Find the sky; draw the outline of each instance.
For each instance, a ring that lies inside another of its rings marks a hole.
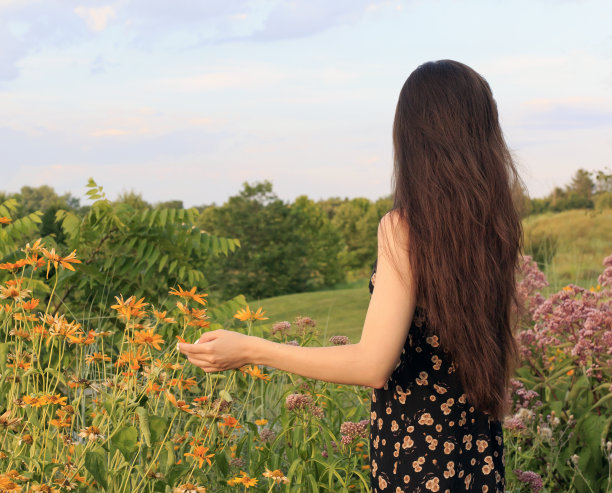
[[[85,185],[92,176],[112,200],[124,191],[135,191],[148,201],[183,200],[185,206],[221,203],[239,192],[243,183],[270,180],[277,195],[287,202],[304,193],[315,200],[332,197],[366,197],[373,200],[391,193],[392,149],[391,128],[399,91],[407,77],[418,65],[429,60],[454,59],[470,65],[488,80],[498,105],[502,128],[530,194],[538,198],[567,183],[578,168],[612,171],[612,4],[611,0],[282,0],[78,0],[0,0],[0,190],[16,192],[23,186],[49,185],[84,200]]]

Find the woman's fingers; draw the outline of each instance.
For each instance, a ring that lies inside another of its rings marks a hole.
[[[178,344],[179,351],[187,355],[192,354],[210,354],[212,349],[209,344],[204,343],[190,344],[182,343]]]

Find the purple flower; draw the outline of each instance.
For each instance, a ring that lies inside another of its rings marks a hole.
[[[340,427],[340,432],[342,435],[341,441],[343,445],[347,445],[351,443],[358,438],[363,438],[367,437],[369,420],[365,419],[358,422],[352,422],[348,421],[343,423]]]
[[[518,481],[524,483],[530,487],[532,492],[537,493],[542,489],[543,485],[542,479],[540,475],[532,471],[523,471],[519,469],[515,469],[514,472],[516,474]]]
[[[282,322],[277,322],[271,326],[271,334],[274,335],[277,333],[280,333],[280,335],[284,335],[291,329],[291,325],[290,322],[286,321],[280,321]]]
[[[349,344],[349,339],[347,336],[337,335],[336,336],[332,336],[329,340],[332,344],[337,345],[345,345]]]
[[[273,441],[276,437],[276,433],[272,430],[268,428],[263,428],[259,433],[260,439],[265,443],[269,443]]]

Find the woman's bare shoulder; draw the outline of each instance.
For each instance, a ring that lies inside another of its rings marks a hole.
[[[408,249],[409,233],[409,228],[406,221],[398,209],[393,209],[384,215],[379,222],[378,232],[379,250],[385,255],[389,255],[393,258],[399,258],[406,259]]]

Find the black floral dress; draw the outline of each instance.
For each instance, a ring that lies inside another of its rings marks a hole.
[[[370,425],[370,479],[373,492],[432,492],[451,493],[466,491],[495,493],[504,491],[504,467],[505,461],[501,422],[477,410],[467,400],[449,357],[440,347],[437,336],[428,330],[426,313],[423,308],[417,306],[399,362],[384,387],[372,390]],[[376,262],[370,282],[370,294],[375,288]]]

